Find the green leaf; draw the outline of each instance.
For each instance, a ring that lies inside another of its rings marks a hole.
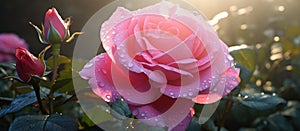
[[[288,26],[285,32],[287,34],[285,34],[287,38],[291,38],[291,39],[298,36],[300,33],[300,26],[299,26],[295,24],[292,24],[288,25]]]
[[[120,100],[117,101],[113,103],[111,103],[111,108],[115,111],[120,115],[128,117],[130,117],[131,113],[131,112],[128,106],[124,101],[120,99]]]
[[[0,63],[0,67],[8,68],[11,69],[15,70],[15,63],[7,62],[9,63],[2,63],[4,62]]]
[[[74,90],[73,86],[72,79],[62,79],[64,80],[60,80],[55,83],[53,87],[54,89],[54,91],[64,92],[68,92]]]
[[[286,102],[285,100],[281,98],[276,96],[266,95],[254,95],[252,96],[247,96],[243,98],[245,99],[241,99],[240,102],[244,105],[250,108],[252,108],[258,110],[267,110],[272,108],[280,104],[285,104]]]
[[[98,107],[98,106],[93,107],[87,110],[86,113],[90,120],[92,120],[95,124],[99,124],[103,122],[108,121],[113,119],[113,117],[110,113],[108,107],[106,107],[102,105]]]
[[[27,85],[25,86],[18,86],[14,88],[18,93],[23,93],[21,94],[26,93],[33,91],[33,87],[31,86]]]
[[[293,131],[293,129],[292,125],[288,122],[286,118],[281,115],[277,114],[273,114],[275,115],[270,115],[267,120],[269,124],[268,126],[269,130],[275,131],[276,130],[281,131],[279,130]]]
[[[54,130],[61,130],[59,131],[68,130],[72,131],[74,130],[78,130],[78,126],[76,120],[73,118],[69,116],[65,115],[38,115],[28,115],[26,116],[22,116],[15,119],[9,128],[9,131],[22,130],[49,130],[47,131]]]
[[[0,117],[1,117],[9,113],[13,113],[18,111],[24,108],[24,107],[34,103],[37,101],[36,98],[35,93],[33,92],[28,92],[30,93],[22,94],[18,96],[12,101],[10,105],[5,107],[0,110]],[[45,95],[41,94],[41,97],[45,97]]]
[[[193,117],[188,127],[187,126],[187,131],[200,131],[201,127],[201,126],[198,121],[198,118],[194,117]]]
[[[71,61],[68,57],[61,55],[59,55],[58,58],[58,65],[71,63]],[[53,68],[53,57],[49,57],[51,58],[48,58],[47,63],[48,61],[48,65],[52,68]]]
[[[236,64],[236,67],[240,69],[240,74],[239,75],[241,79],[241,84],[245,84],[251,79],[252,73],[249,69],[239,64]]]
[[[90,119],[86,114],[82,117],[81,122],[82,123],[83,123],[85,127],[91,127],[95,125],[93,121],[91,120]]]
[[[212,131],[213,131],[217,130],[217,126],[215,124],[212,119],[209,119],[207,122],[200,126],[205,130]]]
[[[255,51],[247,46],[233,46],[235,47],[230,47],[229,51],[230,50],[231,50],[230,53],[234,59],[235,62],[245,67],[251,71],[252,72],[254,71],[256,67],[254,66],[256,65],[255,58]]]

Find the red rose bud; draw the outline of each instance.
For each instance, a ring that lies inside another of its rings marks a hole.
[[[42,62],[37,58],[33,55],[27,50],[24,48],[18,48],[16,51],[16,55],[17,59],[16,66],[17,73],[21,80],[22,80],[25,82],[29,82],[31,78],[31,76],[35,76],[42,77],[44,73],[45,69],[45,66],[43,62]]]
[[[50,9],[46,12],[44,24],[44,28],[43,32],[45,41],[48,43],[58,43],[62,42],[68,38],[69,36],[68,24],[64,21],[58,13],[56,9],[55,8],[51,8],[53,9]]]

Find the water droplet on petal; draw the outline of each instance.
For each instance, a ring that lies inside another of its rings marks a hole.
[[[128,67],[130,68],[134,66],[133,65],[132,63],[128,63]]]
[[[111,96],[110,95],[106,95],[106,99],[109,100],[111,99]]]
[[[189,96],[193,96],[193,92],[189,92],[188,94]]]
[[[104,69],[102,69],[103,74],[107,74],[107,71]]]
[[[104,83],[100,83],[100,86],[103,87],[106,85]]]

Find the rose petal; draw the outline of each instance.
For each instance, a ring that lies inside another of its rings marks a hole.
[[[91,87],[94,93],[101,97],[103,99],[108,102],[113,102],[120,98],[120,96],[118,92],[116,90],[114,86],[110,77],[111,77],[111,60],[106,53],[103,53],[95,57],[86,64],[83,69],[79,72],[80,76],[84,79],[88,79],[89,80],[89,84]]]
[[[121,7],[118,7],[117,9],[112,15],[109,20],[108,20],[102,24],[100,34],[101,38],[104,48],[113,61],[114,61],[113,55],[115,53],[113,48],[116,46],[119,46],[113,41],[117,41],[121,42],[128,38],[127,29],[128,31],[128,24],[125,24],[124,20],[127,19],[132,16],[130,12],[126,9]],[[117,27],[119,28],[114,28],[120,23],[122,23],[122,26]],[[114,39],[115,34],[116,35],[118,36],[117,38],[119,39]],[[117,30],[112,30],[112,29],[116,29]],[[116,33],[117,32],[119,33]]]
[[[208,88],[203,91],[199,92],[199,95],[191,100],[193,100],[195,102],[201,104],[208,104],[213,103],[219,100],[224,96],[228,94],[238,85],[240,81],[239,78],[239,74],[240,70],[236,68],[232,67],[231,67],[226,70],[226,71],[221,77],[220,81],[216,84],[215,85],[211,85],[210,88]]]

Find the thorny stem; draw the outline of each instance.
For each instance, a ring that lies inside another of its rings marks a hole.
[[[52,47],[53,55],[53,63],[52,74],[53,72],[51,83],[51,87],[49,95],[49,109],[50,113],[53,113],[53,106],[54,92],[53,85],[55,84],[57,76],[58,64],[58,58],[60,54],[60,45],[61,47],[60,43],[56,43],[54,44],[53,45],[53,49]]]

